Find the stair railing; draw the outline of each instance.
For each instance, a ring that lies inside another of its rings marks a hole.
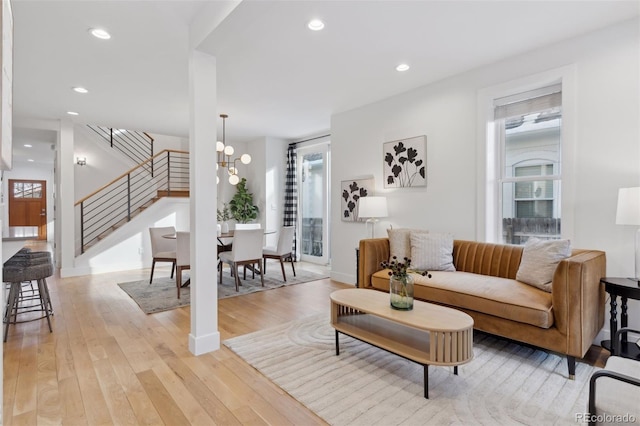
[[[158,199],[160,194],[168,196],[177,195],[189,190],[189,153],[185,151],[171,150],[167,149],[144,161],[105,185],[75,203],[76,215],[79,219],[79,240],[80,252],[84,253],[90,245],[106,236],[120,225],[130,221],[135,215]],[[149,176],[148,169],[153,162],[155,168],[153,177]]]
[[[134,163],[138,164],[154,156],[154,139],[147,132],[140,132],[122,129],[116,129],[108,127],[103,127],[95,125],[87,125],[87,127],[97,134],[97,135],[110,144],[111,147],[118,150],[133,161]],[[152,161],[145,166],[152,176],[154,172],[154,162]]]

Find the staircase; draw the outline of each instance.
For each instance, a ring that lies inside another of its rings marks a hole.
[[[86,126],[113,148],[121,152],[135,164],[141,163],[154,156],[154,138],[145,132],[140,132],[122,129],[116,129],[108,127],[104,127],[93,125]],[[152,168],[149,170],[152,172]]]
[[[79,219],[80,237],[76,249],[76,254],[81,254],[111,233],[131,220],[162,197],[189,197],[189,153],[185,151],[171,150],[164,150],[159,153],[145,160],[107,184],[75,203],[76,215]]]

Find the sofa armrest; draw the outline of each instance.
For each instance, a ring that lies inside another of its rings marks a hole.
[[[383,268],[379,265],[384,261],[388,261],[390,256],[389,242],[388,238],[378,238],[376,239],[368,239],[360,240],[359,247],[359,254],[358,277],[359,287],[364,288],[371,288],[371,275]]]
[[[604,324],[605,296],[604,286],[601,285],[600,280],[606,274],[606,258],[604,252],[592,250],[578,250],[570,257],[560,262],[554,274],[552,285],[552,301],[555,326],[563,335],[567,336],[567,343],[566,354],[579,357],[584,356]]]

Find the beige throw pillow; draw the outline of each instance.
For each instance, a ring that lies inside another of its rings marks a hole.
[[[529,238],[525,244],[520,264],[516,276],[517,280],[536,287],[548,292],[552,292],[552,279],[558,263],[562,260],[571,256],[570,240],[541,240],[537,238]]]
[[[395,255],[401,262],[405,257],[409,258],[411,254],[410,232],[423,233],[428,233],[428,230],[421,230],[406,228],[397,228],[395,229],[387,229],[389,239],[390,251],[390,262]]]
[[[422,233],[413,232],[410,234],[411,248],[411,265],[412,269],[432,271],[456,271],[453,262],[453,237],[451,234],[439,233],[430,233],[426,234]]]

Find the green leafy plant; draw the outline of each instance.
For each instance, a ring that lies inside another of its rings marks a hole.
[[[221,209],[217,209],[217,221],[220,222],[225,222],[231,219],[231,214],[227,203],[223,203],[223,207],[221,211]]]
[[[236,193],[229,203],[229,206],[232,217],[239,223],[246,223],[257,218],[259,211],[258,207],[253,204],[253,194],[248,192],[246,185],[246,178],[242,178],[240,182],[236,186]]]

